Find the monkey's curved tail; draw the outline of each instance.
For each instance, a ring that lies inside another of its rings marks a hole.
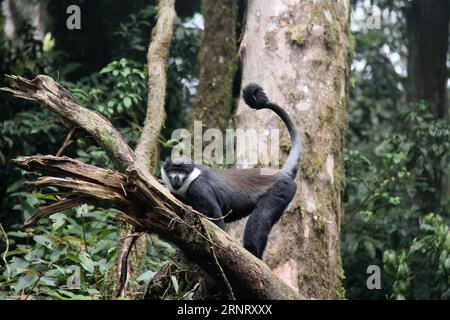
[[[246,86],[243,90],[243,98],[246,104],[253,109],[269,109],[275,112],[284,122],[290,134],[292,146],[288,157],[282,169],[282,171],[295,179],[300,165],[302,151],[302,147],[299,134],[295,124],[290,116],[286,111],[276,104],[269,101],[262,87],[256,84],[252,83]]]

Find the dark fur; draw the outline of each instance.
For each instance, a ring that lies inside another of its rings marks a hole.
[[[221,228],[225,228],[225,223],[237,220],[250,215],[245,228],[244,239],[244,247],[254,254],[258,259],[262,257],[267,241],[268,234],[273,226],[280,218],[282,214],[294,196],[296,189],[295,177],[298,170],[300,159],[301,148],[297,131],[292,121],[285,111],[275,104],[269,102],[261,87],[252,84],[243,89],[243,98],[248,105],[255,109],[269,108],[275,112],[283,119],[291,135],[292,143],[291,153],[282,169],[268,174],[267,169],[263,172],[259,169],[240,169],[218,170],[212,169],[207,166],[188,163],[180,166],[180,160],[169,160],[163,167],[166,172],[179,172],[181,167],[191,172],[196,168],[201,169],[201,174],[190,184],[182,201],[190,205],[196,210],[209,217]]]

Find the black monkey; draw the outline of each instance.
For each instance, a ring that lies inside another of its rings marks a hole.
[[[297,191],[295,179],[299,166],[302,152],[300,140],[295,124],[287,113],[276,104],[269,101],[261,87],[255,84],[248,84],[243,91],[243,98],[247,105],[254,109],[269,109],[275,112],[285,123],[291,137],[292,147],[286,162],[281,170],[262,169],[229,169],[225,170],[213,169],[205,165],[195,164],[188,158],[179,158],[166,161],[161,170],[162,177],[168,189],[180,199],[201,213],[213,219],[216,224],[223,229],[226,222],[234,221],[250,215],[245,228],[244,239],[244,247],[261,260],[267,241],[268,235],[273,225],[277,222]]]

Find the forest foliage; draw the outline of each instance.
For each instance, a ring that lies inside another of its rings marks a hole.
[[[399,52],[404,57],[404,30],[401,23],[392,23],[379,30],[359,29],[353,33],[355,44],[354,65],[351,78],[350,117],[345,155],[346,181],[341,236],[346,298],[357,299],[450,298],[450,214],[447,197],[437,198],[433,207],[420,201],[417,195],[427,191],[433,194],[433,181],[421,177],[439,178],[443,171],[435,167],[448,168],[450,155],[450,123],[445,119],[438,119],[430,111],[426,103],[408,104],[404,98],[405,75],[397,71],[398,63],[391,59],[389,52]],[[25,173],[13,167],[10,160],[22,155],[57,154],[67,132],[50,111],[36,104],[18,100],[2,94],[0,98],[2,111],[0,115],[0,251],[0,298],[26,298],[33,296],[56,299],[98,299],[112,297],[107,284],[117,245],[116,212],[107,207],[83,206],[44,218],[36,227],[20,230],[19,226],[38,208],[58,200],[53,193],[64,194],[58,190],[36,190],[24,185]],[[24,24],[15,42],[0,39],[0,74],[17,74],[28,77],[44,73],[57,79],[74,94],[81,104],[102,114],[121,132],[130,146],[134,147],[140,134],[146,109],[147,90],[145,55],[154,20],[155,6],[139,2],[118,16],[114,10],[101,19],[89,18],[87,22],[111,37],[102,49],[108,52],[97,65],[89,61],[90,55],[71,54],[71,47],[56,28],[61,22],[57,7],[50,10],[51,28],[43,43],[33,40],[31,27]],[[186,126],[185,120],[194,103],[197,80],[197,54],[202,36],[202,29],[191,15],[199,12],[190,12],[180,16],[175,27],[169,62],[166,109],[168,120],[160,138],[162,150],[161,161],[166,159],[174,142],[169,139],[172,129]],[[145,286],[166,261],[173,261],[176,248],[151,235],[143,271],[137,280],[140,286]],[[113,166],[105,152],[78,136],[63,153],[82,161],[103,167]],[[170,289],[164,298],[192,299],[198,285],[172,277]],[[382,290],[368,290],[366,286],[368,265],[379,265],[382,271]],[[84,33],[80,40],[87,49],[98,41],[98,34]],[[80,288],[72,290],[69,285],[74,281],[74,265],[81,268]],[[389,13],[396,12],[402,21],[401,10],[394,3],[379,1]],[[103,6],[111,1],[101,0],[95,6]],[[1,77],[0,86],[6,86],[6,79]],[[181,274],[186,268],[177,262]]]

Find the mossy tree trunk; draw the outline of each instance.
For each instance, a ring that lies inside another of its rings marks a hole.
[[[13,41],[16,39],[18,30],[24,23],[31,25],[33,28],[33,36],[34,40],[41,41],[43,40],[46,33],[46,26],[48,18],[47,6],[48,0],[22,1],[5,0],[0,3],[4,21],[3,31],[7,40]]]
[[[195,120],[201,121],[210,128],[224,129],[228,126],[231,115],[233,103],[233,82],[236,70],[237,48],[236,29],[238,6],[238,0],[225,0],[221,1],[207,0],[202,0],[202,11],[205,26],[203,38],[198,57],[199,67],[199,83],[197,100],[191,115],[191,122]]]
[[[341,262],[339,237],[342,208],[341,196],[344,188],[343,146],[347,123],[348,78],[350,66],[349,15],[350,5],[349,0],[334,1],[294,0],[290,1],[276,0],[266,1],[248,0],[245,32],[240,50],[243,67],[243,85],[253,81],[262,85],[270,99],[285,108],[294,118],[300,130],[303,147],[303,157],[297,182],[298,188],[292,204],[272,230],[263,260],[285,281],[307,298],[330,299],[342,297],[343,291],[341,282],[343,274]],[[252,111],[240,100],[236,116],[238,128],[283,128],[280,121],[271,111]],[[289,143],[287,131],[283,129],[280,139],[282,152],[287,154]],[[242,240],[243,221],[228,228],[232,234]]]
[[[415,102],[424,101],[429,104],[431,112],[438,118],[448,119],[447,78],[448,78],[447,57],[449,38],[450,6],[450,1],[446,0],[413,0],[406,9],[407,24],[408,56],[407,98],[409,102]],[[432,161],[433,173],[427,172],[423,173],[421,178],[427,179],[434,190],[422,191],[418,198],[424,209],[428,211],[434,211],[439,203],[441,196],[442,182],[444,173],[439,159],[435,157]],[[446,192],[450,191],[450,177],[446,177],[447,182]]]

